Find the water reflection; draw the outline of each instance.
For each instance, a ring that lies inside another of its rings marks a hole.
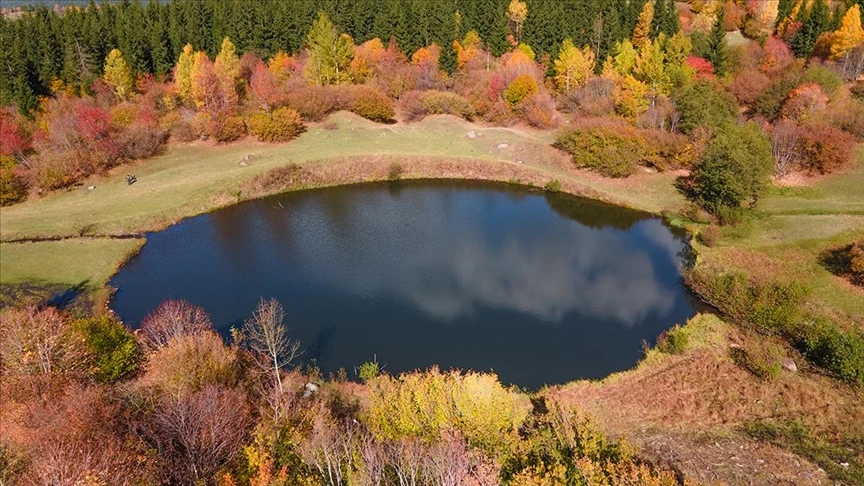
[[[363,186],[286,195],[241,205],[193,219],[149,237],[142,253],[121,270],[113,282],[121,289],[112,305],[127,320],[137,322],[162,299],[182,297],[204,306],[223,329],[240,323],[261,295],[278,297],[287,308],[293,331],[301,337],[322,368],[353,367],[376,353],[396,371],[435,364],[496,370],[506,380],[529,385],[604,374],[633,365],[642,339],[651,340],[664,328],[687,318],[694,311],[678,277],[684,241],[659,220],[639,213],[566,196],[450,183],[397,186]]]

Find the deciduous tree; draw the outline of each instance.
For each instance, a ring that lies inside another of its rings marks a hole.
[[[130,69],[123,58],[122,52],[118,49],[113,49],[107,56],[105,61],[103,78],[108,85],[112,87],[116,95],[119,99],[124,100],[132,94],[133,81]]]
[[[562,44],[558,58],[554,62],[555,77],[554,80],[559,91],[568,93],[576,87],[584,85],[588,78],[593,74],[595,62],[594,52],[590,50],[587,46],[582,49],[577,48],[568,37]]]
[[[281,374],[283,369],[291,365],[300,352],[300,342],[291,339],[284,323],[284,311],[280,303],[274,299],[268,300],[261,299],[252,317],[244,322],[243,333],[246,344],[252,352],[259,366],[268,373],[272,373],[280,391],[283,392]]]
[[[632,35],[631,41],[634,47],[638,50],[650,42],[651,27],[654,16],[654,0],[649,0],[644,5],[640,13]]]
[[[321,85],[347,83],[350,79],[348,68],[354,52],[354,44],[350,37],[345,34],[340,34],[325,13],[320,12],[318,18],[313,24],[306,41],[309,54],[309,59],[306,65],[306,77],[314,83]]]

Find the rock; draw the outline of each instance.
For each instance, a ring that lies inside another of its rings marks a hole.
[[[469,131],[467,134],[468,138],[470,139],[474,139],[478,136],[477,135],[474,131]]]
[[[245,167],[249,165],[245,162],[240,162],[240,164],[239,165],[243,167]]]
[[[788,359],[783,359],[781,363],[781,366],[788,371],[793,372],[797,372],[797,366],[793,359],[786,358]]]
[[[242,160],[245,161],[251,160],[250,159],[250,154],[249,156],[248,154],[244,156]]]
[[[497,145],[498,150],[499,149],[505,149],[509,147],[509,144],[505,143],[501,143]]]
[[[95,189],[95,185],[92,185],[88,187],[88,191],[91,191]]]
[[[305,384],[303,396],[308,397],[312,395],[318,391],[318,385],[314,383],[310,382],[309,382]]]
[[[519,164],[523,164],[524,162],[521,160],[516,160],[515,163]]]
[[[850,463],[846,462],[843,462],[838,464],[845,469],[849,468],[850,467]]]

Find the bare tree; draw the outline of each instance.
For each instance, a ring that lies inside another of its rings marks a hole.
[[[773,127],[771,152],[775,162],[775,172],[778,177],[782,177],[786,175],[797,165],[802,161],[803,155],[801,141],[802,129],[795,122],[787,120],[781,120]]]
[[[358,429],[356,422],[351,419],[345,421],[343,426],[339,426],[325,411],[321,410],[316,415],[312,429],[312,434],[301,446],[301,452],[306,462],[315,466],[318,470],[323,481],[330,486],[340,486],[345,484],[346,474],[352,467],[354,452],[354,439]]]
[[[431,443],[423,457],[424,482],[441,486],[460,486],[470,482],[473,460],[464,440],[458,432],[443,434],[440,440]]]
[[[209,385],[200,391],[187,395],[161,395],[148,421],[147,437],[156,448],[160,457],[166,460],[168,468],[166,472],[173,481],[182,484],[190,484],[211,481],[214,474],[237,454],[247,435],[247,428],[250,422],[245,396],[241,392],[214,385]]]
[[[420,439],[412,438],[405,438],[388,443],[387,448],[387,454],[388,464],[395,473],[400,486],[415,486],[421,483],[425,451]]]
[[[245,321],[243,329],[244,340],[252,352],[257,363],[262,369],[273,373],[280,392],[284,392],[281,376],[281,370],[290,365],[300,353],[300,342],[290,339],[287,329],[284,324],[284,311],[280,303],[274,299],[267,300],[261,299],[252,317]]]
[[[51,306],[41,310],[31,306],[20,309],[9,309],[0,314],[0,360],[7,371],[20,375],[49,375],[53,373],[77,371],[86,365],[86,351],[81,340],[73,334],[69,320],[56,309]]]
[[[201,307],[195,306],[183,300],[166,300],[143,320],[140,331],[141,340],[146,348],[151,351],[155,350],[167,345],[169,341],[185,336],[197,334],[205,331],[212,330],[212,324],[208,315]]]

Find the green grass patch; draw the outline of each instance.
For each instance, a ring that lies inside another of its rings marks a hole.
[[[64,286],[78,286],[94,288],[102,287],[119,267],[132,255],[136,253],[145,240],[138,239],[76,238],[67,240],[18,243],[0,243],[0,285],[10,285],[31,283]]]

